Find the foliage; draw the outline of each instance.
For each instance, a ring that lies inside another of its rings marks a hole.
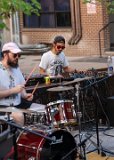
[[[2,21],[5,19],[9,19],[11,16],[12,15],[16,12],[19,11],[20,13],[20,11],[27,15],[31,15],[33,13],[37,15],[38,17],[39,15],[39,11],[41,8],[41,7],[40,3],[36,0],[25,0],[27,1],[23,0],[0,0],[0,29],[2,29],[6,27],[6,24]]]
[[[114,0],[96,0],[96,4],[100,3],[103,5],[107,8],[107,12],[110,14],[114,14]],[[83,0],[84,3],[94,3],[92,1],[94,0]],[[98,2],[99,3],[97,3],[97,2]]]

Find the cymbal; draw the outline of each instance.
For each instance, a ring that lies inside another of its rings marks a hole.
[[[62,85],[70,85],[78,83],[83,81],[86,80],[92,79],[92,77],[85,77],[83,78],[77,78],[69,82],[66,82]]]
[[[72,90],[73,88],[74,87],[62,86],[57,86],[59,87],[55,87],[47,89],[47,91],[59,92],[64,91]]]
[[[3,108],[0,108],[0,112],[10,113],[13,112],[17,112],[26,113],[30,114],[30,113],[34,112],[34,111],[23,109],[19,109],[15,107],[7,107]]]

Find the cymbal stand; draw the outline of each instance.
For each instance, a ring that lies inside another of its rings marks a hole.
[[[16,134],[17,128],[13,126],[10,125],[10,130],[13,135],[13,140],[14,154],[14,159],[17,160],[18,160],[18,154],[17,147],[16,138],[17,140]],[[7,122],[9,122],[11,121],[10,117],[10,113],[7,113]],[[7,124],[8,124],[9,123],[7,123]]]
[[[79,135],[79,145],[78,145],[80,148],[80,158],[84,160],[86,160],[85,147],[85,143],[82,143],[81,137],[82,139],[81,130],[81,120],[82,114],[80,110],[80,98],[79,100],[80,94],[80,83],[77,83],[75,86],[75,91],[77,91],[73,94],[75,94],[74,100],[76,97],[77,103],[76,101],[75,107],[76,115],[78,123]],[[77,110],[76,108],[77,106]],[[83,152],[82,150],[83,148]]]

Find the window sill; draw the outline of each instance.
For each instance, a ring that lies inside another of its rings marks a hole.
[[[72,28],[22,28],[22,32],[37,32],[39,31],[48,32],[46,31],[50,32],[54,32],[56,31],[59,32],[57,31],[61,32],[65,32],[63,31],[68,32],[72,31]]]

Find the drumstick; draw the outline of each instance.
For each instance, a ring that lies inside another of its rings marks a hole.
[[[36,64],[35,66],[30,73],[27,78],[25,82],[25,84],[26,84],[35,70],[37,66]]]
[[[34,88],[31,94],[33,95],[35,92],[39,84],[39,83],[38,81]]]

